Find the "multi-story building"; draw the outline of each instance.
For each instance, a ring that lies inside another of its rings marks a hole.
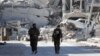
[[[73,10],[74,5],[75,6],[80,8],[78,9],[80,9],[85,12],[85,11],[88,12],[89,11],[93,0],[61,0],[66,2],[63,2],[63,4],[65,8],[62,8],[68,10]],[[93,7],[100,7],[100,0],[94,0],[93,5]]]
[[[89,13],[91,9],[91,5],[93,8],[92,14],[93,13],[94,14],[96,12],[100,11],[100,0],[61,0],[63,1],[62,12],[63,10],[63,15],[67,13],[71,12],[76,8],[80,10],[82,12],[84,12]],[[94,1],[93,3],[91,2]]]
[[[97,8],[100,8],[100,0],[94,0],[93,5],[94,12],[95,11],[97,11]],[[84,6],[86,6],[86,10],[89,10],[92,4],[92,0],[87,0],[87,4]]]
[[[3,35],[6,35],[2,33],[5,33],[3,32],[7,33],[6,36],[10,35],[6,32],[11,32],[7,30],[7,31],[2,30],[5,29],[2,24],[5,23],[1,21],[5,21],[6,22],[5,26],[6,24],[6,29],[10,28],[11,30],[15,29],[19,30],[17,28],[20,26],[17,26],[17,23],[20,21],[21,22],[20,25],[24,24],[24,25],[28,23],[28,24],[31,23],[35,23],[39,26],[43,26],[48,24],[48,19],[45,17],[48,16],[49,12],[48,14],[48,10],[43,8],[44,7],[49,3],[45,0],[44,1],[40,0],[1,0],[3,1],[0,0],[0,17],[1,15],[0,20],[0,38],[3,39],[4,38]],[[2,38],[1,36],[2,35]]]

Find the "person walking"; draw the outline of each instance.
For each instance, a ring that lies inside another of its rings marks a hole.
[[[62,41],[62,30],[60,29],[60,25],[58,25],[54,30],[52,36],[52,41],[54,41],[55,53],[58,54],[59,54],[60,48],[60,41]]]
[[[35,22],[32,27],[33,28],[30,28],[28,32],[30,37],[30,45],[32,49],[32,54],[36,54],[37,53],[37,49],[38,37],[40,33],[39,29],[37,28]]]

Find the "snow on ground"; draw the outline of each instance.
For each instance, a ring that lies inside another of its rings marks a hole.
[[[62,42],[61,45],[61,50],[59,56],[85,56],[83,55],[87,56],[91,55],[92,56],[100,56],[100,49],[95,49],[97,48],[86,46],[88,45],[73,42]],[[33,56],[31,50],[31,48],[29,42],[25,42],[11,41],[7,41],[7,44],[2,46],[1,44],[0,49],[0,56]],[[47,43],[44,41],[40,41],[38,44],[38,52],[36,56],[56,56],[54,52],[54,49],[53,42],[49,41]]]
[[[99,35],[100,31],[100,25],[99,24],[95,26],[96,31],[95,35],[97,36],[92,37],[87,39],[87,41],[81,41],[81,43],[88,44],[86,45],[98,47],[100,48],[100,33]]]
[[[88,45],[89,46],[95,46],[96,48],[100,48],[100,38],[98,37],[94,37],[96,38],[90,38],[86,41],[82,41],[79,43],[83,43]]]

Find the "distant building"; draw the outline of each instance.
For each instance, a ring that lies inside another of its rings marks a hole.
[[[69,11],[69,10],[73,9],[73,7],[79,7],[80,5],[81,4],[82,4],[81,7],[82,5],[82,11],[86,12],[90,12],[89,11],[91,4],[92,0],[64,0],[62,1],[67,1],[62,3],[66,3],[65,6],[66,8],[65,9]],[[96,7],[100,7],[100,0],[95,0],[94,3],[94,5],[92,6]],[[71,7],[71,2],[72,3],[72,9]],[[80,3],[81,1],[82,3]]]
[[[43,1],[45,2],[44,4],[42,0],[9,0],[2,5],[0,3],[0,9],[1,7],[5,8],[1,10],[0,11],[2,11],[2,19],[5,19],[5,21],[16,20],[17,21],[18,20],[22,21],[27,22],[31,21],[32,24],[33,22],[38,24],[40,27],[40,25],[44,25],[48,24],[48,19],[44,17],[46,16],[49,16],[49,14],[48,10],[43,8],[44,7],[49,3],[45,0]],[[37,17],[38,14],[40,17]]]
[[[100,8],[100,0],[94,0],[94,5],[93,3],[94,10],[92,11],[98,11],[97,8]],[[92,0],[87,0],[87,5],[84,6],[87,6],[86,10],[89,10],[91,6]]]

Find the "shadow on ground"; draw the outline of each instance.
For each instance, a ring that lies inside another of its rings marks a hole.
[[[60,55],[61,56],[68,56],[68,54],[91,54],[100,53],[100,49],[97,49],[93,47],[85,46],[61,46]],[[38,47],[38,56],[55,56],[54,49],[54,47],[52,46],[45,47],[47,46],[43,47],[45,46],[41,47]],[[26,47],[29,48],[31,49],[31,47]]]
[[[26,46],[25,45],[20,43],[8,43],[5,45],[0,45],[0,56],[23,56],[24,52],[23,50],[26,48],[22,48]]]
[[[34,56],[30,53],[33,53],[31,51],[31,47],[29,46],[23,45],[25,44],[17,43],[8,43],[5,45],[0,45],[0,55],[3,56]],[[68,56],[68,54],[93,54],[100,53],[100,49],[98,49],[93,47],[85,46],[61,46],[60,55],[58,56]],[[54,47],[52,46],[38,46],[38,51],[37,55],[40,56],[56,56],[54,51]]]

